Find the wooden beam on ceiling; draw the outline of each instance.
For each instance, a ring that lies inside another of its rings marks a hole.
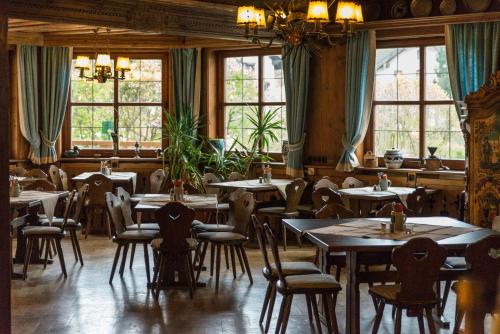
[[[37,33],[30,33],[14,32],[10,32],[9,30],[8,37],[8,41],[9,45],[15,44],[26,45],[34,45],[43,46],[44,44],[44,38],[43,34]]]
[[[244,31],[235,25],[236,7],[206,3],[202,6],[199,1],[180,1],[176,0],[168,1],[96,0],[81,1],[73,0],[53,0],[49,1],[31,0],[9,0],[9,17],[23,19],[46,21],[50,22],[80,24],[91,26],[106,27],[128,29],[144,32],[153,32],[181,36],[191,36],[240,40],[244,40]],[[261,35],[266,36],[266,32]]]

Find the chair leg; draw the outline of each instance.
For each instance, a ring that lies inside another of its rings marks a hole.
[[[215,289],[217,293],[218,292],[219,286],[220,265],[221,259],[221,244],[217,244],[216,247],[216,285]]]
[[[297,242],[300,248],[302,248],[302,243],[301,236],[297,234],[296,236],[297,240]]]
[[[123,245],[119,244],[117,246],[111,272],[109,280],[109,284],[112,284],[112,282],[115,272],[117,265],[119,259],[120,253],[122,246]]]
[[[240,248],[240,251],[242,255],[247,273],[248,277],[250,281],[250,284],[253,284],[253,280],[250,267],[249,264],[245,249],[244,249],[243,245],[240,244],[238,247]]]
[[[78,260],[79,260],[77,251],[75,241],[73,237],[73,230],[69,230],[70,239],[72,246],[73,253],[75,257],[75,261],[78,262]]]
[[[228,247],[227,245],[224,245],[224,252],[226,264],[226,269],[228,270],[230,269],[229,264]]]
[[[104,216],[105,222],[105,224],[107,229],[108,235],[108,239],[111,240],[112,238],[112,231],[111,222],[108,216],[106,215]]]
[[[213,276],[214,264],[216,253],[216,248],[215,244],[212,243],[211,246],[211,253],[210,270],[210,274],[211,278]]]
[[[463,320],[465,312],[464,311],[461,307],[458,306],[458,299],[457,302],[455,318],[455,322],[453,330],[453,334],[459,334],[460,330],[461,324]]]
[[[269,301],[272,288],[272,282],[270,281],[268,281],[268,285],[266,291],[263,304],[261,311],[260,320],[259,318],[259,323],[261,326],[266,313]]]
[[[423,310],[420,310],[420,312],[418,316],[419,333],[420,334],[425,334],[424,320],[423,317]]]
[[[129,269],[132,269],[134,258],[136,247],[136,245],[137,244],[133,243],[131,249],[129,264]]]
[[[396,310],[396,314],[395,329],[394,333],[397,334],[401,334],[401,323],[402,313],[402,309],[401,307],[397,307]]]
[[[67,274],[65,265],[64,256],[61,245],[60,241],[62,240],[58,238],[57,237],[54,241],[56,245],[58,255],[61,267],[61,269],[65,278],[67,278]]]
[[[25,255],[23,270],[23,280],[26,280],[27,276],[27,271],[29,263],[31,258],[32,252],[34,246],[34,242],[33,239],[28,237]]]
[[[157,301],[159,298],[160,289],[164,279],[165,273],[166,258],[165,258],[164,254],[161,254],[159,260],[159,271],[158,280],[156,283],[156,289],[154,292],[154,297]]]
[[[230,245],[232,246],[229,246],[230,250],[231,262],[233,274],[233,279],[236,279],[236,268],[235,257],[235,253],[234,246]],[[262,323],[262,320],[259,322]]]
[[[286,234],[287,230],[285,225],[281,223],[282,225],[282,230],[283,246],[283,250],[286,251],[287,245],[287,241]]]
[[[74,240],[74,241],[78,255],[80,262],[83,267],[84,264],[82,254],[79,242],[78,237],[76,230],[72,230],[71,232],[71,236]]]
[[[246,272],[243,260],[241,253],[240,248],[236,246],[234,246],[236,250],[236,252],[240,265],[243,275]]]
[[[283,317],[286,301],[286,297],[287,296],[283,295],[279,313],[276,325],[275,334],[279,334],[281,328]]]
[[[200,260],[199,260],[197,273],[195,282],[198,282],[200,276],[204,261],[208,246],[208,242],[204,242],[203,248],[200,256]]]
[[[308,313],[308,317],[311,328],[312,327],[314,326],[313,321],[313,316],[312,312],[311,299],[309,294],[307,294],[305,295],[306,299],[307,309]]]
[[[123,248],[122,260],[121,263],[120,267],[119,272],[120,277],[124,276],[123,275],[126,262],[129,247],[129,243],[126,243]]]
[[[331,304],[331,308],[330,308],[332,323],[333,333],[335,334],[339,334],[338,322],[337,319],[335,310],[337,299],[337,293],[332,294],[334,295],[330,295],[329,294],[328,299]]]
[[[189,291],[190,297],[192,300],[193,296],[193,290],[194,290],[193,286],[194,282],[193,283],[191,275],[190,262],[191,260],[189,254],[186,254],[184,258],[184,265],[185,275],[187,280]]]
[[[336,268],[335,275],[335,279],[338,281],[336,282],[340,282],[341,272],[341,266],[337,264],[335,267]]]
[[[431,307],[427,307],[425,308],[427,319],[428,325],[430,333],[431,334],[436,334],[436,330],[433,317],[432,314],[432,309]]]
[[[143,243],[144,255],[145,266],[147,278],[148,285],[150,282],[151,284],[150,271],[149,255],[148,250],[148,243]],[[131,256],[133,257],[133,252],[135,248],[135,244],[133,244],[132,252]]]
[[[332,332],[332,327],[331,325],[332,323],[330,315],[330,303],[326,293],[324,293],[322,294],[323,302],[324,312],[327,328],[329,334],[333,333]]]
[[[284,334],[286,333],[286,330],[290,314],[291,308],[291,304],[293,299],[293,295],[291,294],[287,296],[285,300],[285,307],[283,316],[283,320],[281,328],[281,333]]]
[[[265,332],[266,334],[269,330],[270,325],[272,316],[273,314],[274,306],[276,298],[277,291],[276,288],[276,281],[272,281],[272,289],[270,293],[269,305],[267,311],[267,316],[264,333]]]
[[[194,271],[194,267],[193,263],[191,259],[191,257],[188,253],[188,259],[189,271],[190,279],[192,283],[193,290],[196,290],[196,283]]]
[[[378,304],[378,306],[375,320],[372,331],[372,334],[377,334],[382,319],[383,313],[385,307],[385,303],[384,301],[380,301]]]
[[[92,209],[88,209],[87,212],[86,217],[87,215],[87,220],[85,230],[85,238],[86,240],[89,234],[90,234],[91,228],[93,222],[94,210]]]
[[[319,316],[318,306],[316,298],[314,294],[312,294],[311,297],[312,306],[316,324],[317,330],[319,334],[323,333],[322,332],[321,322]]]
[[[451,287],[451,283],[453,283],[449,280],[445,282],[445,286],[444,288],[442,301],[441,308],[441,315],[443,314],[447,303],[447,301]]]
[[[48,262],[48,258],[50,246],[50,243],[48,242],[43,243],[46,244],[45,251],[44,263],[44,267],[43,267],[45,270]],[[47,240],[49,239],[43,238],[45,239],[41,239],[44,240],[49,241]],[[43,247],[42,250],[43,252]]]

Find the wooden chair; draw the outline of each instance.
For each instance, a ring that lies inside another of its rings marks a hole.
[[[57,190],[63,190],[62,187],[61,180],[58,167],[54,165],[51,165],[49,169],[49,174],[51,182],[55,185]]]
[[[108,234],[108,236],[111,240],[112,234],[111,224],[108,218],[104,213],[106,212],[106,207],[105,194],[108,192],[112,192],[113,188],[113,184],[111,180],[107,177],[101,174],[92,174],[87,180],[89,187],[88,196],[89,198],[86,215],[87,219],[87,224],[85,230],[85,238],[87,238],[90,233],[96,214],[100,213],[99,217],[104,219]]]
[[[220,195],[220,189],[218,188],[213,188],[208,186],[212,183],[217,183],[221,181],[219,177],[212,173],[205,173],[202,178],[203,188],[204,186],[205,193],[209,194],[213,194]]]
[[[393,209],[393,203],[386,203],[381,209],[375,212],[375,217],[380,218],[389,218],[391,217],[391,213]],[[409,209],[405,206],[403,206],[403,213],[407,215],[407,217],[414,217],[415,215],[413,211]]]
[[[56,191],[56,186],[52,183],[46,180],[40,179],[38,179],[28,184],[23,187],[23,190],[27,190],[46,191]]]
[[[27,173],[27,171],[25,168],[18,166],[10,166],[9,169],[9,174],[15,176],[21,177],[25,177]]]
[[[276,333],[286,333],[287,326],[293,297],[295,295],[302,294],[306,296],[309,320],[312,325],[312,310],[314,310],[314,315],[318,331],[321,332],[321,325],[317,306],[316,295],[322,296],[323,300],[324,312],[327,328],[329,333],[339,333],[335,311],[335,307],[338,294],[341,289],[340,285],[333,276],[321,273],[285,275],[280,258],[276,240],[273,233],[268,224],[264,224],[264,228],[266,235],[266,239],[272,252],[278,278],[276,289],[283,297],[276,328]]]
[[[353,177],[347,177],[342,184],[342,188],[344,189],[353,188],[359,188],[364,187],[364,182],[361,181]]]
[[[153,281],[154,293],[155,298],[158,299],[160,290],[164,285],[175,284],[175,270],[180,281],[183,278],[187,282],[191,299],[196,284],[191,256],[191,252],[196,248],[196,241],[190,238],[190,231],[192,222],[195,216],[195,211],[178,202],[170,202],[155,212],[157,218],[160,226],[159,237],[153,244],[154,251],[158,253],[155,262],[155,269]]]
[[[429,207],[430,201],[428,196],[424,187],[418,187],[414,192],[408,195],[407,200],[407,206],[414,216],[421,217],[428,215],[429,211]]]
[[[79,242],[77,234],[77,231],[82,229],[81,220],[82,213],[84,208],[88,192],[89,186],[88,184],[83,184],[78,190],[78,191],[74,197],[74,203],[75,207],[71,218],[64,218],[54,217],[52,221],[52,226],[61,227],[65,224],[65,229],[69,232],[71,240],[72,246],[76,262],[81,261],[80,262],[83,267],[83,259]],[[45,218],[40,219],[40,224],[45,226],[49,226],[49,220]]]
[[[73,198],[76,192],[72,191],[67,202],[64,214],[63,222],[60,227],[54,226],[28,226],[23,229],[23,233],[26,239],[26,250],[23,271],[23,279],[27,279],[27,272],[33,250],[33,248],[38,241],[44,240],[45,248],[45,259],[44,268],[45,268],[48,260],[49,252],[52,243],[55,243],[59,259],[62,272],[66,279],[67,275],[63,252],[60,241],[65,237],[65,232],[66,224],[74,203]]]
[[[195,236],[200,243],[201,252],[196,281],[198,280],[209,243],[215,246],[216,268],[216,291],[218,291],[220,270],[221,254],[221,250],[223,246],[228,247],[231,254],[231,261],[233,272],[233,278],[236,278],[236,270],[234,253],[236,252],[240,261],[242,271],[247,273],[250,283],[253,284],[253,281],[249,264],[243,245],[248,239],[250,219],[255,206],[255,200],[252,193],[248,192],[243,192],[236,198],[231,198],[229,201],[230,211],[229,209],[228,220],[230,225],[235,227],[231,232],[207,232],[199,233]],[[211,272],[211,276],[213,273],[213,261],[212,259]]]
[[[401,318],[403,309],[410,309],[418,311],[418,320],[420,332],[424,332],[423,310],[425,310],[429,329],[432,334],[436,333],[432,312],[432,308],[439,303],[439,297],[433,289],[438,279],[440,269],[446,259],[447,251],[431,239],[425,238],[415,238],[410,240],[405,244],[394,249],[392,253],[392,261],[397,270],[397,284],[385,285],[378,285],[370,287],[369,292],[378,302],[377,313],[372,333],[377,333],[382,319],[384,308],[386,304],[394,305],[396,310],[395,333],[401,334]]]
[[[69,190],[69,182],[67,173],[64,170],[60,169],[59,170],[59,176],[62,190],[67,191]]]
[[[337,184],[328,176],[324,176],[323,178],[317,181],[314,185],[314,191],[315,191],[321,188],[329,188],[335,190],[336,190],[339,188]]]
[[[246,179],[244,175],[238,172],[231,172],[227,178],[227,181],[239,181],[244,180]]]
[[[117,244],[115,255],[109,280],[109,284],[112,284],[113,279],[118,261],[120,257],[120,251],[123,249],[122,259],[119,271],[120,276],[123,276],[128,250],[130,244],[142,244],[144,249],[144,257],[148,284],[150,281],[150,272],[149,261],[148,246],[158,235],[158,231],[144,230],[126,231],[123,219],[122,206],[119,197],[114,195],[110,192],[106,192],[104,196],[105,200],[105,205],[108,217],[114,227],[113,242]]]
[[[315,218],[320,219],[324,219],[331,218],[338,219],[355,218],[355,214],[353,212],[337,202],[333,200],[328,202],[320,209],[316,211]]]
[[[286,251],[286,228],[284,224],[281,224],[281,219],[292,218],[299,216],[299,212],[298,207],[303,193],[306,186],[306,182],[299,178],[297,178],[286,186],[285,190],[286,196],[286,206],[268,207],[262,208],[257,211],[262,216],[264,216],[267,222],[272,219],[278,220],[281,225],[282,229],[283,245],[284,250]],[[299,245],[301,244],[300,237],[297,237]]]
[[[275,264],[269,262],[267,245],[265,233],[262,224],[258,221],[257,216],[253,215],[251,216],[253,225],[264,262],[264,266],[262,270],[263,275],[269,283],[265,295],[260,317],[259,324],[262,325],[265,316],[267,315],[264,332],[268,333],[276,297],[276,285],[279,278]],[[321,270],[312,263],[308,262],[282,262],[281,265],[282,271],[284,276],[310,274],[321,274]]]
[[[165,183],[166,179],[166,175],[165,170],[161,169],[158,169],[152,173],[151,174],[149,179],[150,181],[150,193],[157,194],[161,192]]]
[[[28,177],[44,179],[48,179],[48,175],[43,171],[40,169],[32,169],[28,171],[27,172],[25,176]]]
[[[467,247],[465,257],[467,262],[470,266],[471,272],[464,279],[453,285],[452,289],[457,293],[456,312],[453,334],[458,334],[464,315],[467,317],[466,324],[465,333],[484,333],[484,318],[487,313],[495,314],[495,300],[499,290],[498,284],[500,276],[500,235],[491,235],[475,243],[471,244]]]
[[[338,204],[343,205],[343,201],[342,200],[341,195],[332,188],[328,187],[320,187],[315,190],[312,194],[312,198],[313,204],[315,209],[318,210],[324,207],[327,203],[334,202]]]

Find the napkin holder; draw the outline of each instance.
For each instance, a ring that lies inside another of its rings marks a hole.
[[[11,181],[10,185],[9,192],[10,197],[19,197],[21,193],[21,188],[19,182],[16,180],[12,181]]]

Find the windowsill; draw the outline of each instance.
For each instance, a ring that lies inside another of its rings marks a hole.
[[[96,162],[112,160],[118,160],[122,162],[161,162],[162,160],[161,158],[151,157],[141,157],[137,158],[131,157],[112,157],[114,158],[108,157],[64,157],[59,160],[62,162]]]
[[[424,168],[407,168],[391,169],[384,167],[356,167],[355,170],[358,171],[384,172],[399,173],[414,173],[418,174],[439,175],[448,175],[461,176],[465,177],[465,171],[459,170],[428,170]]]

